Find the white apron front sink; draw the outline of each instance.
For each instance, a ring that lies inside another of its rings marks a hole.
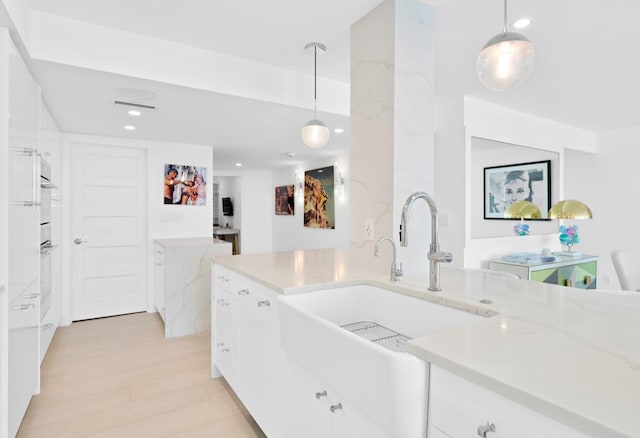
[[[279,297],[283,346],[288,355],[298,362],[319,379],[333,386],[352,404],[392,436],[406,438],[425,437],[429,370],[425,362],[407,353],[395,351],[349,331],[357,323],[366,330],[375,324],[410,338],[451,328],[457,325],[470,323],[483,317],[435,303],[369,285],[358,285],[288,296]],[[403,347],[401,338],[390,338],[391,348]],[[383,329],[375,328],[364,335],[390,334]]]

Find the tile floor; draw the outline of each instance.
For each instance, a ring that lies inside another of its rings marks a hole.
[[[78,322],[58,329],[41,369],[41,393],[33,398],[17,437],[73,438],[78,437],[133,437],[140,438],[155,437],[264,438],[264,435],[224,380],[210,378],[210,334],[206,333],[164,340],[164,328],[158,314],[139,313],[130,315]]]

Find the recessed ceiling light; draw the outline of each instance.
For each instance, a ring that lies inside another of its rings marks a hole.
[[[344,132],[344,129],[342,128],[335,128],[333,133],[340,134]]]
[[[140,111],[136,110],[129,110],[128,113],[131,117],[132,116],[136,117],[141,116],[142,113]]]
[[[234,166],[238,167],[242,167],[242,163],[238,162],[234,164],[236,165]]]
[[[126,125],[125,124],[124,129],[129,131],[133,131],[137,128],[135,126],[131,125]]]
[[[512,23],[512,28],[517,29],[522,29],[527,27],[531,25],[532,21],[532,19],[525,17],[517,20]]]

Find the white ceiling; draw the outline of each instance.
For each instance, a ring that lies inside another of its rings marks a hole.
[[[483,89],[475,76],[475,57],[484,43],[502,28],[502,0],[438,0],[436,99],[443,99],[456,93],[469,95],[596,132],[640,125],[640,111],[636,108],[640,98],[640,68],[635,47],[640,40],[640,27],[634,22],[640,14],[640,3],[629,0],[610,0],[606,2],[591,0],[510,0],[510,17],[529,16],[534,18],[533,26],[522,31],[535,44],[537,52],[536,67],[530,80],[521,88],[505,93],[496,93]],[[243,161],[250,167],[277,167],[291,161],[283,155],[289,151],[296,152],[298,160],[348,149],[348,117],[332,114],[320,114],[329,125],[347,129],[342,136],[333,135],[329,147],[319,152],[306,149],[299,139],[300,126],[312,115],[309,110],[220,94],[125,76],[34,60],[33,66],[47,104],[64,131],[213,145],[215,169],[230,169],[236,161]],[[349,82],[349,26],[379,4],[381,0],[269,0],[183,0],[179,2],[164,0],[30,0],[32,8],[78,20],[171,41],[308,74],[312,73],[313,63],[301,48],[309,41],[322,41],[330,49],[318,62],[318,75]],[[131,135],[122,133],[123,116],[109,103],[116,88],[139,88],[156,91],[162,101],[159,110],[137,122],[140,128]]]

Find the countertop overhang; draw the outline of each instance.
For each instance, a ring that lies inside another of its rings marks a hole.
[[[427,276],[409,276],[396,283],[388,281],[388,273],[371,270],[350,250],[328,249],[216,257],[217,262],[285,295],[358,284],[371,284],[485,316],[484,320],[410,340],[409,347],[412,354],[591,436],[618,438],[640,437],[640,303],[640,297],[595,290],[583,290],[492,275],[481,270],[441,269],[442,292],[427,291]],[[489,300],[492,304],[483,304],[479,300]]]

